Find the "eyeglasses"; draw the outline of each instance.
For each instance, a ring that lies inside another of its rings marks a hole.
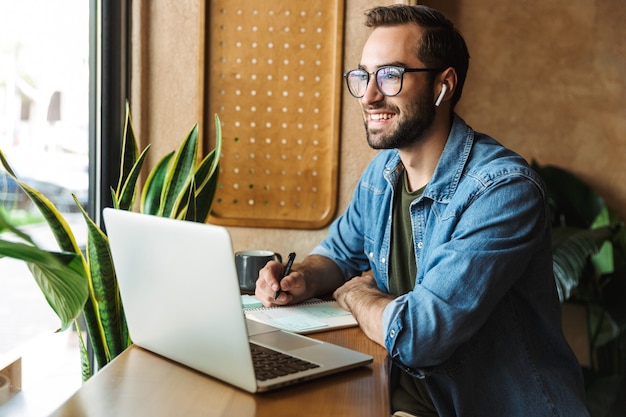
[[[356,69],[348,71],[344,74],[348,89],[351,95],[356,98],[363,98],[370,80],[370,75],[374,75],[376,82],[376,87],[381,94],[388,97],[395,96],[401,92],[404,73],[411,72],[438,72],[443,71],[443,68],[407,68],[392,66],[382,66],[375,71],[370,73],[362,69]]]

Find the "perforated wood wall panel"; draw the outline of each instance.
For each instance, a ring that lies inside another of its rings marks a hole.
[[[217,0],[208,2],[207,41],[207,125],[213,125],[213,115],[217,113],[222,121],[223,143],[219,186],[212,212],[211,222],[227,225],[290,228],[321,228],[330,221],[336,209],[341,76],[343,1],[296,1],[292,0],[250,1]]]

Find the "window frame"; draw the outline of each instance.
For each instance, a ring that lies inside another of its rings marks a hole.
[[[101,217],[102,209],[112,205],[110,189],[116,186],[119,177],[121,148],[125,117],[125,103],[130,94],[131,50],[130,44],[132,0],[90,0],[90,49],[96,53],[90,54],[90,115],[89,154],[90,166],[89,207],[88,212],[95,222],[103,227]]]

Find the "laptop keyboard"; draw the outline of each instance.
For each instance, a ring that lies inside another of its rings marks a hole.
[[[295,373],[302,371],[319,367],[319,365],[255,344],[250,344],[255,371],[256,376],[258,380],[267,380]]]

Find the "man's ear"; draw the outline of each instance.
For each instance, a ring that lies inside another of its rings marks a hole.
[[[445,98],[447,94],[451,96],[454,92],[456,88],[457,80],[457,75],[455,70],[453,67],[449,67],[439,75],[436,80],[436,84],[441,82],[441,89],[439,93],[438,97],[435,103],[438,107]]]
[[[444,82],[444,84],[442,84],[441,91],[434,105],[438,107],[441,103],[447,91],[447,86]]]

